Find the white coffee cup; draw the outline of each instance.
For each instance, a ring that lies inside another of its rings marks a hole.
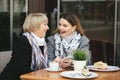
[[[50,62],[49,65],[50,70],[55,71],[59,70],[59,63],[57,62]]]

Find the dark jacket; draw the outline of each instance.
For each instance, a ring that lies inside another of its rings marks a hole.
[[[28,39],[24,36],[22,36],[18,38],[15,38],[14,42],[12,43],[14,43],[13,46],[13,50],[12,57],[10,61],[6,66],[3,71],[0,75],[0,80],[20,80],[20,78],[19,78],[21,74],[24,74],[32,71],[30,67],[31,65],[31,57],[32,51],[31,44],[30,46]]]

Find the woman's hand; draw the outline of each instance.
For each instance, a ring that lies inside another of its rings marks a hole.
[[[68,67],[72,65],[72,59],[69,57],[65,57],[62,59],[61,57],[57,57],[53,60],[56,62],[60,63],[60,65],[63,69],[64,68]]]
[[[63,58],[63,59],[60,63],[61,67],[64,68],[68,67],[72,65],[72,59],[70,57],[67,57]]]
[[[62,58],[61,57],[57,57],[53,60],[56,62],[61,63],[62,62]]]

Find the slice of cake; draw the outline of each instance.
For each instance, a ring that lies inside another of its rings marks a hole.
[[[82,75],[87,76],[89,72],[89,70],[85,65],[84,68],[82,70]]]
[[[107,69],[108,67],[107,63],[101,62],[103,61],[99,61],[94,63],[94,68],[99,69]]]

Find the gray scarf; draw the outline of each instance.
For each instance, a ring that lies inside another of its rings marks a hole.
[[[65,37],[64,39],[61,38],[59,33],[57,33],[54,35],[55,43],[55,48],[56,46],[55,52],[55,56],[63,56],[63,47],[64,49],[67,54],[67,56],[72,57],[72,52],[77,49],[80,43],[79,42],[81,38],[81,36],[79,32],[78,34],[75,30],[70,36],[72,37],[68,37],[70,38],[68,40],[70,41],[66,41]],[[71,35],[72,35],[73,36],[71,36]]]

